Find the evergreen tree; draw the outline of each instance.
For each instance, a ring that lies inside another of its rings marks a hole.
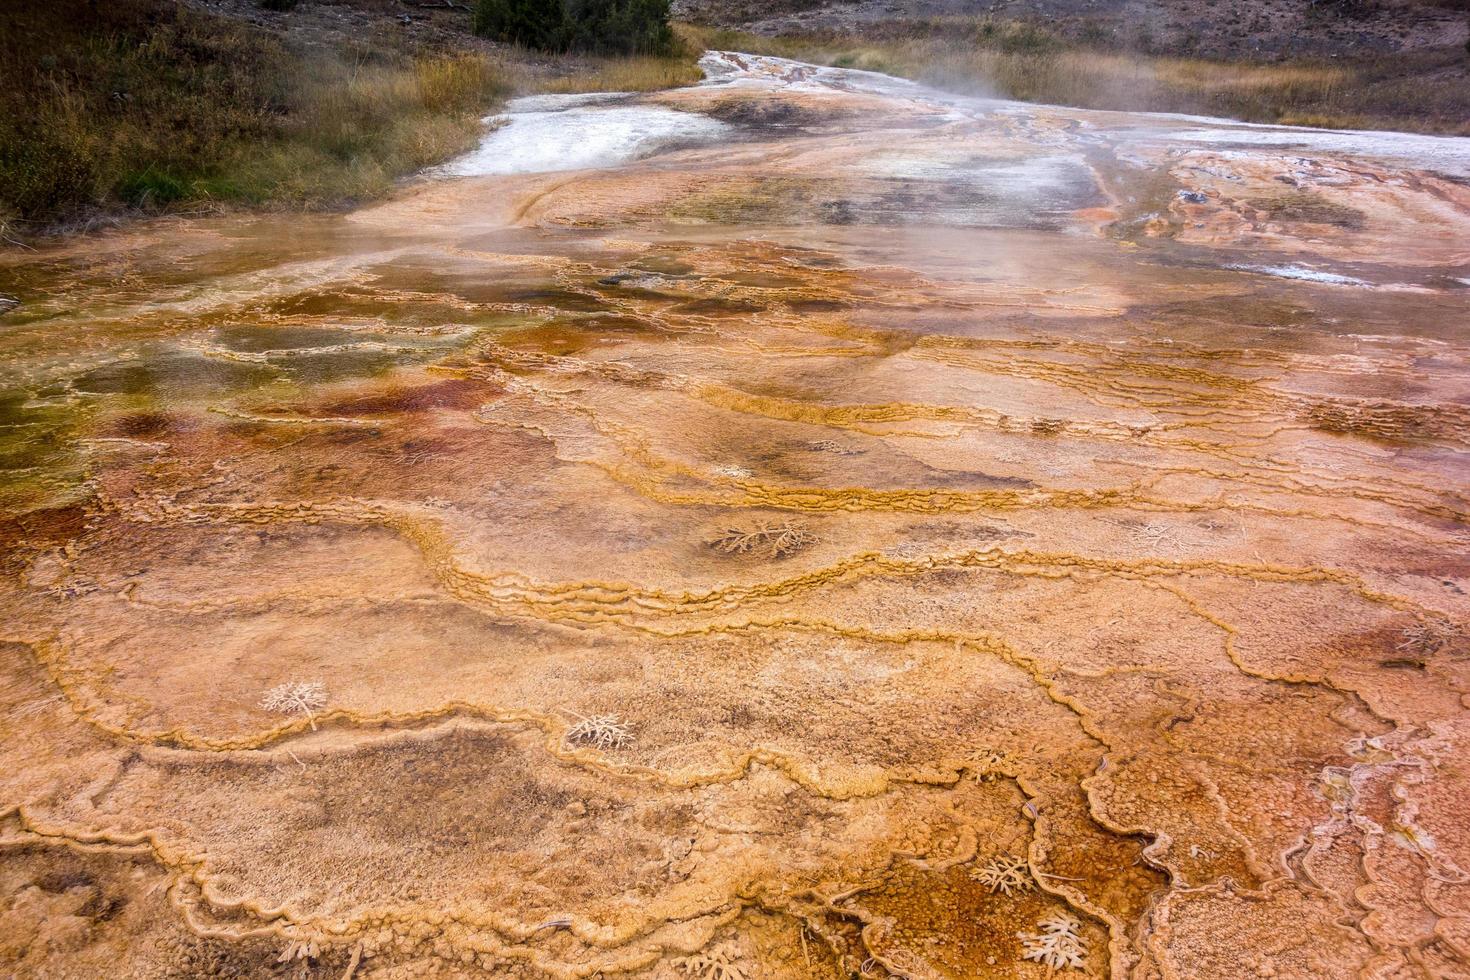
[[[566,13],[562,0],[479,0],[474,13],[473,27],[476,33],[499,40],[537,49],[558,51],[566,49],[567,27]]]

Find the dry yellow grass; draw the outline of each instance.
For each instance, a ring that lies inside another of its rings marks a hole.
[[[650,91],[692,84],[700,80],[702,74],[696,63],[697,58],[687,55],[665,57],[647,56],[596,59],[574,66],[570,73],[533,84],[537,91],[548,93],[577,93],[599,91]]]
[[[466,149],[481,131],[481,119],[510,90],[506,69],[482,54],[446,52],[417,54],[345,44],[309,46],[226,19],[148,0],[119,0],[95,16],[86,15],[84,0],[62,0],[58,4],[8,11],[0,21],[0,69],[8,84],[0,95],[0,226],[43,227],[117,207],[195,209],[233,202],[307,207],[382,195],[397,177]]]
[[[453,53],[360,66],[335,58],[312,63],[294,83],[297,105],[277,138],[265,143],[248,142],[236,145],[224,164],[220,178],[227,196],[253,202],[312,204],[381,196],[399,176],[443,160],[471,146],[482,129],[481,119],[511,89],[507,71],[481,54]]]

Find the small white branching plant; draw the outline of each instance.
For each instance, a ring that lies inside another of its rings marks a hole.
[[[313,730],[317,729],[314,713],[322,709],[327,703],[327,692],[322,682],[290,682],[279,685],[267,691],[260,703],[260,707],[271,712],[290,715],[299,714],[305,715],[309,721]]]
[[[1035,887],[1035,881],[1025,858],[1009,854],[1000,854],[993,857],[985,866],[972,869],[970,873],[972,878],[987,887],[992,894],[1002,893],[1008,896],[1015,892],[1032,891]]]
[[[674,963],[683,973],[699,980],[745,980],[745,975],[738,964],[739,954],[731,944],[722,944],[691,956],[675,959]]]
[[[565,742],[570,745],[586,745],[602,750],[622,748],[634,741],[635,737],[629,725],[624,723],[616,713],[589,717],[578,715],[579,720],[569,728],[564,737]]]
[[[1086,943],[1079,933],[1081,922],[1067,913],[1059,913],[1038,922],[1038,933],[1018,933],[1025,950],[1023,958],[1041,963],[1051,969],[1085,969]]]

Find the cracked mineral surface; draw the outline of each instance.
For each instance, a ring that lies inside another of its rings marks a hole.
[[[467,159],[365,211],[156,221],[0,259],[0,282],[22,305],[0,316],[0,974],[22,977],[934,978],[1470,977],[1470,640],[1470,140],[1292,129],[960,99],[880,76],[715,53],[704,85],[650,95],[535,100]],[[563,110],[591,127],[570,161],[532,145]]]

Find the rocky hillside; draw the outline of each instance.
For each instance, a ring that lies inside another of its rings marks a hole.
[[[693,22],[741,29],[764,35],[805,34],[884,34],[925,19],[951,17],[989,17],[1033,22],[1077,42],[1126,47],[1142,51],[1216,58],[1351,57],[1464,46],[1470,33],[1470,0],[1127,0],[909,0],[900,4],[891,0],[675,0],[675,14]]]
[[[1470,0],[995,0],[676,0],[676,13],[698,27],[707,46],[760,52],[899,75],[954,90],[1035,102],[1094,108],[1195,113],[1253,121],[1345,129],[1389,129],[1470,136]]]

